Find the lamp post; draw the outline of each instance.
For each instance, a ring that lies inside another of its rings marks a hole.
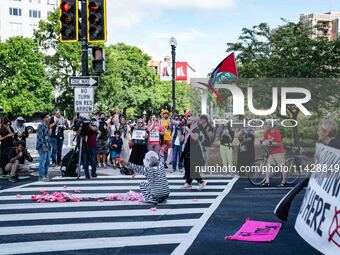
[[[176,64],[176,54],[177,40],[172,36],[169,41],[171,47],[172,61],[172,110],[173,112],[176,108],[175,101],[175,86],[176,72],[175,68]]]

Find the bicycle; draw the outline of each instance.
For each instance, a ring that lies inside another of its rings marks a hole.
[[[308,159],[303,153],[301,148],[288,146],[284,148],[286,148],[286,155],[290,156],[285,161],[285,168],[284,170],[288,172],[286,183],[289,185],[293,185],[299,178],[301,174],[301,170],[303,166],[307,165]],[[267,166],[268,161],[272,145],[267,145],[269,146],[264,146],[264,150],[263,154],[261,158],[255,160],[253,165],[255,169],[248,173],[248,179],[251,184],[255,186],[259,186],[265,182],[266,171],[264,170],[264,166]],[[282,173],[275,172],[273,175],[277,175]],[[261,144],[262,146],[262,141]]]

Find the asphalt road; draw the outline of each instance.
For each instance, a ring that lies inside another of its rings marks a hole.
[[[309,255],[320,254],[305,242],[294,230],[294,221],[304,194],[299,195],[292,205],[289,221],[283,225],[276,239],[271,243],[251,243],[236,241],[224,240],[224,236],[233,234],[241,227],[247,217],[254,220],[273,221],[278,221],[273,214],[273,210],[276,204],[288,190],[279,189],[275,190],[252,189],[247,180],[239,178],[232,187],[232,179],[216,179],[209,180],[208,189],[201,192],[188,192],[179,188],[183,181],[179,176],[171,176],[172,194],[166,205],[158,205],[156,212],[149,209],[155,206],[125,202],[121,203],[116,201],[97,202],[98,197],[102,197],[109,193],[124,192],[131,189],[138,191],[138,178],[134,180],[118,176],[106,176],[92,181],[56,179],[49,183],[32,182],[33,178],[14,184],[11,189],[0,190],[0,254],[14,254],[23,251],[32,254],[39,252],[39,254],[189,254],[231,254],[236,255],[241,254],[260,255],[273,254],[281,255],[300,254]],[[95,198],[77,203],[54,203],[36,204],[29,199],[32,194],[38,194],[41,189],[48,191],[67,191],[72,192],[76,189],[80,190],[79,196],[94,196]],[[21,197],[17,198],[18,193]]]

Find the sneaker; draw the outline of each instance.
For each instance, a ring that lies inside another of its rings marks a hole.
[[[45,177],[44,179],[43,177],[43,182],[49,182],[51,180],[47,177]]]
[[[199,184],[199,190],[205,189],[203,188],[207,185],[207,181],[205,180],[203,180],[203,182]]]
[[[192,187],[193,186],[187,183],[185,183],[183,187],[185,189],[191,189]]]
[[[157,201],[153,199],[147,199],[149,200],[145,200],[143,203],[149,204],[153,204],[157,205]]]
[[[97,174],[92,174],[91,177],[96,178],[97,176]]]
[[[13,183],[17,182],[17,179],[15,177],[11,177],[10,176],[9,181]]]
[[[107,167],[106,163],[104,163],[102,164],[103,168],[106,168]]]

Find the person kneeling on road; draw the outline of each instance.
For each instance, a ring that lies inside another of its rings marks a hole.
[[[145,155],[143,162],[144,166],[131,163],[127,163],[123,161],[120,162],[124,165],[127,165],[127,168],[131,170],[135,173],[138,173],[146,176],[147,180],[146,182],[141,182],[139,186],[146,203],[147,202],[155,204],[165,202],[168,197],[170,193],[170,189],[166,175],[166,171],[163,162],[159,158],[157,153],[153,151],[148,151]]]
[[[33,159],[30,154],[27,150],[25,146],[25,142],[23,141],[19,141],[15,146],[15,147],[10,150],[8,155],[9,161],[6,166],[6,172],[10,172],[10,176],[9,181],[14,183],[18,181],[18,175],[22,172],[27,171],[29,170],[29,166],[25,164],[25,160],[27,160],[32,163]]]

